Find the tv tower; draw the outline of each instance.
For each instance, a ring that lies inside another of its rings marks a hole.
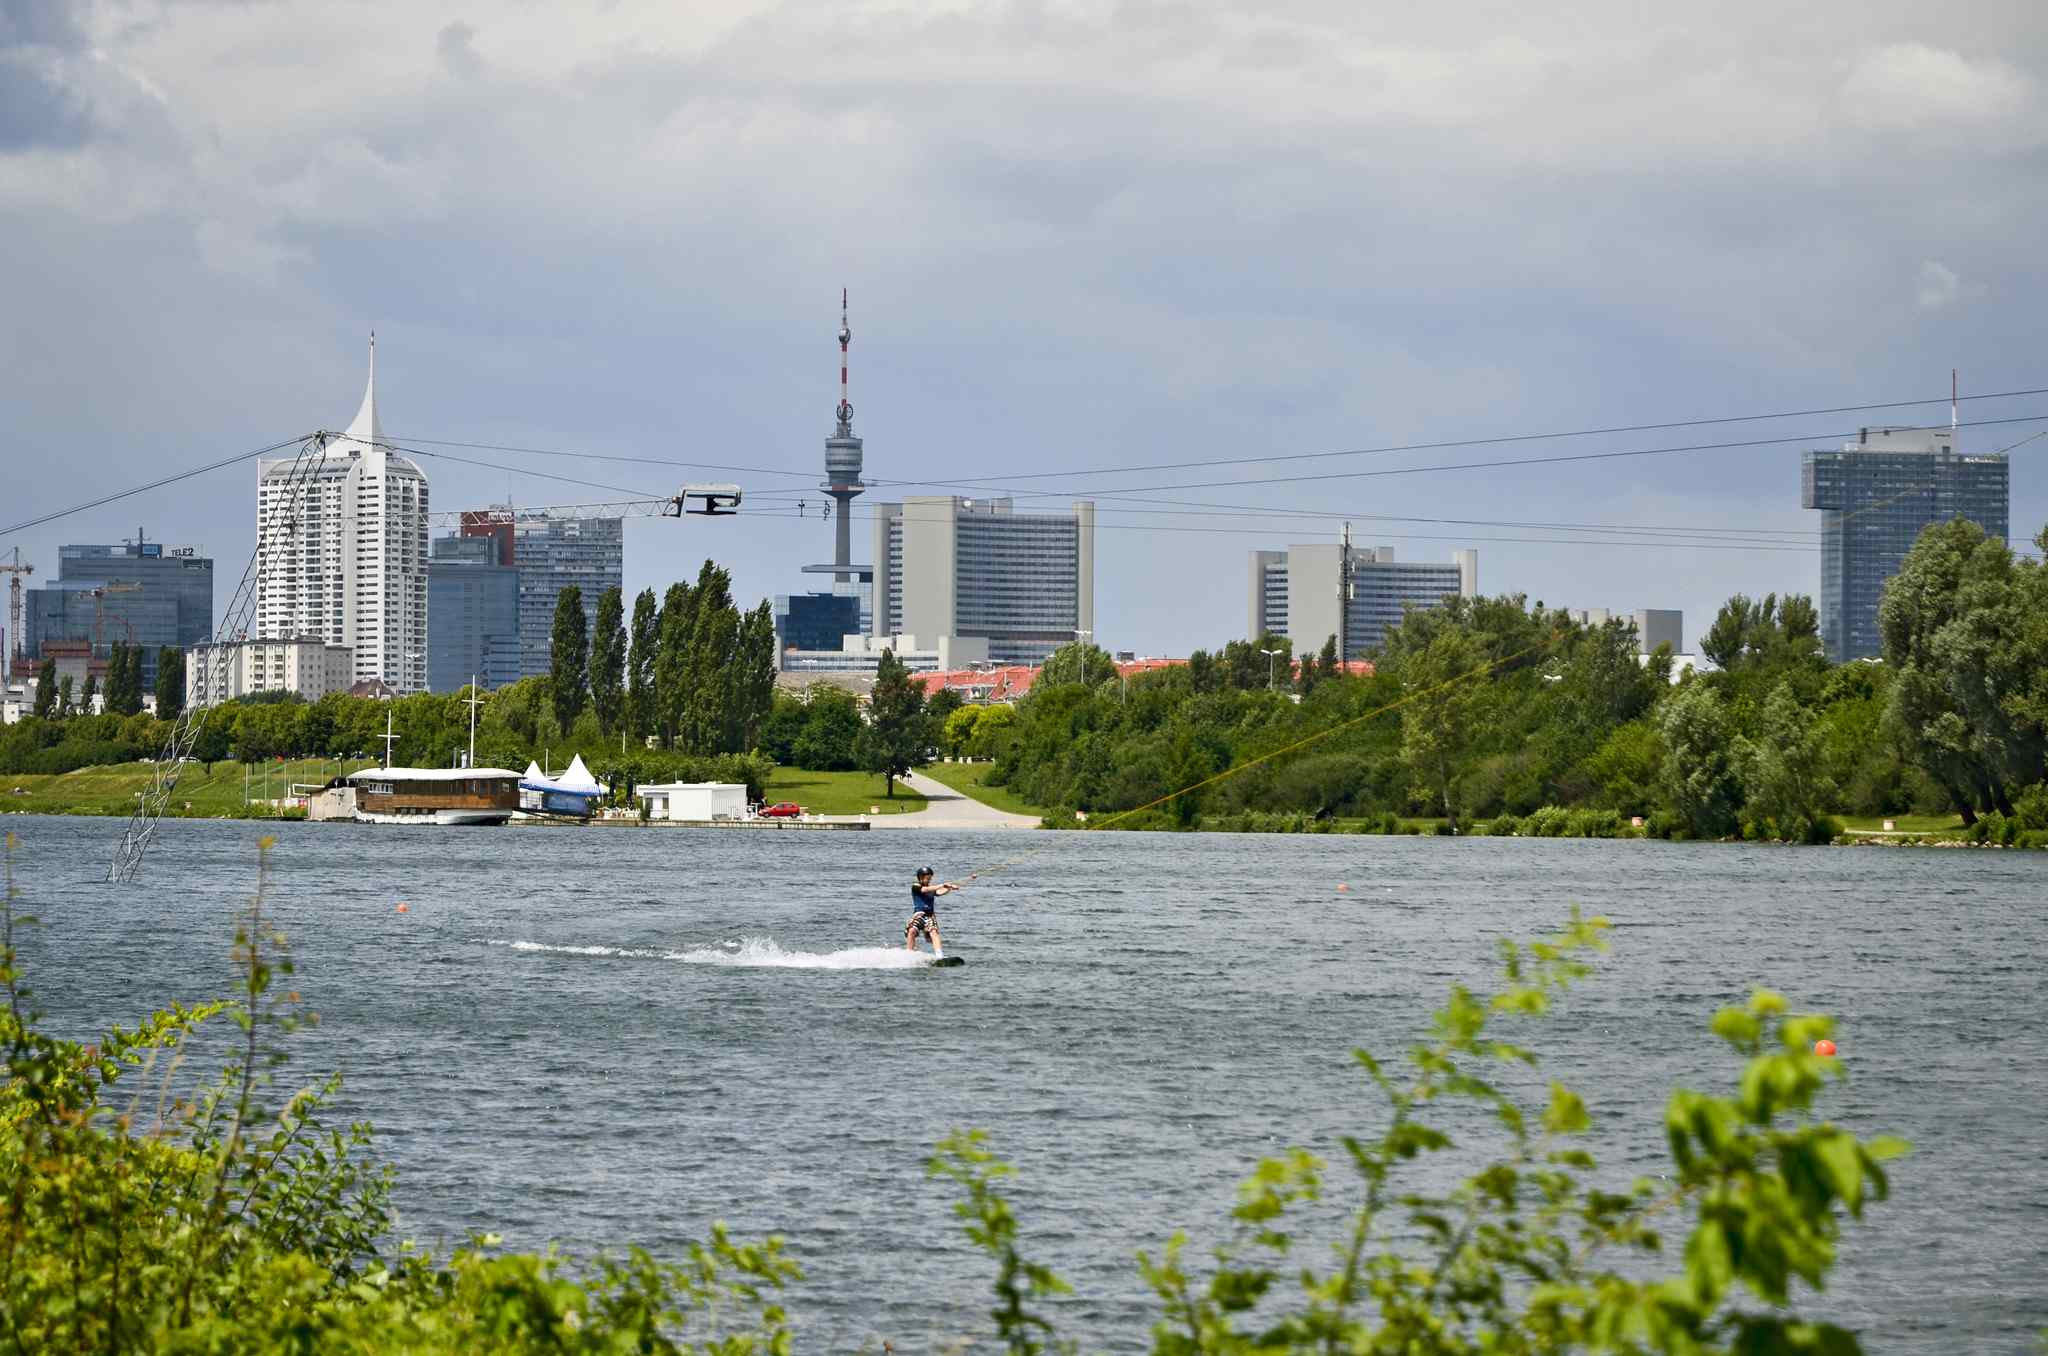
[[[863,444],[852,428],[853,409],[848,398],[848,355],[851,333],[847,320],[847,292],[842,288],[842,322],[837,335],[841,354],[840,397],[836,410],[836,431],[825,442],[825,481],[821,487],[837,504],[834,559],[835,582],[846,583],[853,577],[850,559],[850,503],[866,489],[860,477],[863,465]]]

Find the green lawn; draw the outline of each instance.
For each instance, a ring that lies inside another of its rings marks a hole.
[[[919,770],[924,774],[954,790],[1001,811],[1042,818],[1048,808],[1026,802],[1005,786],[987,786],[984,781],[995,766],[990,762],[960,763],[935,762]]]
[[[1964,830],[1960,815],[1922,815],[1900,814],[1891,816],[1857,817],[1843,817],[1842,822],[1847,829],[1882,832],[1885,818],[1892,819],[1896,832],[1923,834],[1959,834]]]
[[[0,775],[0,811],[25,811],[33,813],[127,815],[135,807],[137,794],[149,785],[155,766],[139,762],[90,767],[59,775]],[[182,772],[166,812],[206,817],[244,814],[244,766],[237,761],[216,761],[209,770],[200,763],[189,763]],[[257,801],[268,797],[284,799],[291,783],[322,783],[341,772],[372,764],[364,761],[341,762],[332,759],[250,764],[247,795]]]
[[[811,813],[839,815],[866,814],[872,805],[884,814],[913,812],[925,808],[925,797],[898,782],[893,799],[885,796],[882,778],[869,772],[820,772],[778,766],[763,788],[767,804],[792,800]]]

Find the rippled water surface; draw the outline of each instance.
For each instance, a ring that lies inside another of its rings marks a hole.
[[[1031,1246],[1075,1284],[1060,1321],[1089,1348],[1144,1346],[1152,1313],[1131,1260],[1182,1227],[1201,1245],[1221,1238],[1235,1185],[1260,1155],[1379,1125],[1379,1107],[1348,1058],[1354,1046],[1398,1054],[1452,982],[1489,983],[1494,939],[1543,931],[1577,901],[1617,924],[1601,973],[1530,1034],[1552,1074],[1574,1082],[1596,1113],[1595,1146],[1619,1182],[1662,1167],[1661,1106],[1674,1084],[1725,1089],[1735,1066],[1703,1032],[1712,1013],[1760,981],[1838,1017],[1847,1083],[1829,1095],[1828,1113],[1862,1133],[1896,1132],[1918,1147],[1894,1172],[1895,1197],[1850,1231],[1836,1285],[1817,1306],[1884,1352],[2024,1351],[2048,1318],[2048,1045],[2040,980],[2048,853],[1355,837],[812,833],[658,830],[444,830],[286,824],[277,830],[273,897],[323,1025],[297,1047],[304,1069],[344,1068],[349,1112],[371,1118],[399,1172],[403,1233],[436,1242],[494,1227],[516,1246],[642,1242],[659,1253],[725,1219],[739,1235],[784,1232],[808,1273],[790,1301],[803,1349],[924,1351],[983,1328],[989,1276],[921,1166],[931,1144],[955,1126],[983,1126],[1021,1170],[1015,1196]],[[74,1034],[226,986],[233,915],[254,882],[256,825],[170,823],[137,889],[98,885],[115,824],[13,816],[26,906],[45,920],[24,948],[51,1024]],[[897,950],[914,867],[955,875],[1027,855],[941,908],[957,970],[906,969]]]

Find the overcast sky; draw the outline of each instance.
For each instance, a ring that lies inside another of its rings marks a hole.
[[[731,567],[741,601],[806,587],[795,566],[830,556],[816,485],[836,397],[839,288],[853,292],[853,389],[873,501],[961,485],[1098,498],[1097,640],[1175,656],[1243,632],[1249,550],[1334,537],[1334,519],[1201,516],[1109,495],[1355,516],[1356,540],[1431,560],[1476,545],[1482,588],[1574,606],[1683,607],[1689,645],[1726,594],[1818,590],[1817,516],[1798,508],[1798,443],[1546,465],[1368,474],[1453,463],[1807,435],[1829,445],[1860,423],[1946,421],[1946,405],[1526,444],[1102,474],[1108,468],[1360,449],[1940,396],[2048,387],[2041,340],[2048,30],[2037,3],[1452,4],[810,4],[76,3],[0,0],[0,525],[349,419],[363,391],[366,333],[378,332],[381,420],[391,435],[747,466],[746,473],[452,450],[517,472],[423,458],[437,508],[617,498],[537,471],[652,495],[688,478],[741,480],[752,516],[628,523],[628,590],[688,575],[707,553]],[[148,534],[211,552],[225,593],[253,546],[253,464],[0,540],[54,575],[58,543]],[[1795,550],[1585,542],[1586,532],[1418,521],[1464,519],[1766,532]],[[2048,396],[1965,403],[1962,419],[2044,419],[1964,431],[1965,448],[1990,451],[2048,426]],[[2048,437],[2014,453],[2013,533],[2024,540],[2048,521]]]

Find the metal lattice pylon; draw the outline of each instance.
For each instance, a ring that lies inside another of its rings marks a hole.
[[[284,506],[270,516],[259,513],[258,542],[209,645],[199,650],[196,690],[200,699],[183,706],[154,768],[150,786],[143,791],[114,854],[106,878],[110,882],[132,882],[137,878],[146,852],[206,720],[218,677],[230,661],[226,642],[247,640],[265,561],[297,532],[300,499],[324,460],[329,435],[320,433],[303,440],[288,472]]]

